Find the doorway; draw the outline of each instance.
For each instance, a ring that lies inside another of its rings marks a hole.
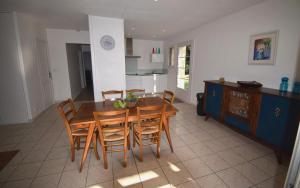
[[[90,45],[88,44],[79,44],[67,43],[66,46],[69,73],[71,92],[72,99],[76,101],[94,101],[93,79],[92,74],[92,69],[91,56]]]
[[[191,41],[187,41],[189,42],[182,43],[178,45],[177,46],[177,58],[176,56],[177,62],[177,68],[176,81],[177,79],[176,86],[176,95],[181,99],[184,101],[189,103],[191,99],[191,76],[192,56],[193,46]]]

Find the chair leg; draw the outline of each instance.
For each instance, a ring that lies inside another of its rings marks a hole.
[[[133,148],[135,148],[136,142],[136,137],[134,132],[133,134]]]
[[[74,145],[71,145],[71,161],[73,162],[75,159],[75,149]]]
[[[139,134],[139,149],[140,161],[143,162],[143,149],[142,136],[143,135]]]
[[[124,167],[128,166],[127,165],[127,148],[128,140],[128,136],[127,139],[124,140]]]
[[[160,143],[161,145],[160,133],[156,134],[158,135],[157,140],[157,158],[160,158]]]
[[[97,149],[97,141],[96,134],[93,134],[93,147],[96,159],[99,160],[100,159]]]
[[[129,151],[130,149],[130,145],[131,147],[130,142],[130,132],[127,137],[127,147]]]
[[[77,150],[81,149],[80,148],[80,146],[81,142],[80,137],[76,137],[76,139],[75,139],[77,143]]]

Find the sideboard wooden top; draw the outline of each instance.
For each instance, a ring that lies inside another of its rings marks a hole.
[[[249,87],[241,86],[238,84],[233,82],[229,82],[225,81],[226,82],[221,82],[217,80],[207,80],[203,82],[217,84],[222,85],[230,87],[237,88],[243,90],[245,90],[255,92],[259,92],[265,94],[273,95],[283,97],[289,98],[297,100],[300,100],[300,94],[295,94],[291,92],[280,92],[279,90],[268,88],[263,87],[259,88],[253,88]]]

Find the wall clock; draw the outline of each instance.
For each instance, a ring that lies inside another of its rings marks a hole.
[[[115,46],[115,40],[109,35],[105,35],[101,38],[100,43],[103,49],[108,50],[112,50]]]

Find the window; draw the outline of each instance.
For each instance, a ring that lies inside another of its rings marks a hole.
[[[169,47],[169,66],[174,66],[175,64],[175,47],[171,47],[170,49]]]
[[[191,45],[185,45],[187,46],[182,46],[178,48],[178,62],[177,83],[177,87],[182,89],[187,90],[189,87],[189,82],[190,64],[190,59],[191,49]]]

